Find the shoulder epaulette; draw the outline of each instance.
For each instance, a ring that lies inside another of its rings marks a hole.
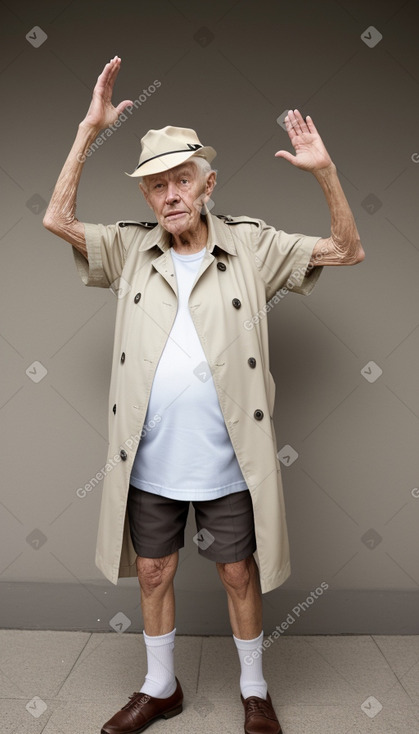
[[[254,224],[259,227],[259,221],[246,217],[234,217],[227,215],[217,214],[216,216],[221,219],[227,224],[240,224],[244,223],[249,224]]]
[[[146,229],[150,229],[155,227],[156,225],[157,227],[157,222],[148,222],[128,221],[122,221],[118,222],[118,227],[126,227],[131,225],[135,225],[145,227]]]

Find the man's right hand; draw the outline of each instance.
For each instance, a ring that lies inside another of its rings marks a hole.
[[[116,107],[112,105],[112,97],[113,87],[122,61],[116,55],[104,68],[97,80],[89,109],[85,118],[79,125],[75,140],[58,179],[48,207],[44,216],[43,223],[46,228],[71,244],[88,260],[88,256],[84,224],[77,220],[75,213],[77,191],[83,165],[86,158],[86,152],[100,130],[113,124],[125,108],[134,103],[130,100],[125,100]]]
[[[112,97],[113,87],[121,65],[121,59],[117,55],[107,63],[98,78],[95,86],[93,92],[92,100],[88,111],[84,119],[80,125],[93,128],[98,131],[109,126],[115,122],[120,114],[129,106],[134,103],[130,100],[124,100],[115,108],[112,103]]]

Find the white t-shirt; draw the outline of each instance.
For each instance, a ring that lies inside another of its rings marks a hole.
[[[157,367],[152,386],[145,423],[158,413],[162,419],[141,438],[129,481],[137,488],[174,499],[189,500],[209,500],[246,489],[246,484],[229,437],[210,370],[188,307],[188,299],[205,251],[205,247],[197,253],[181,255],[171,249],[178,287],[178,309],[174,323]]]

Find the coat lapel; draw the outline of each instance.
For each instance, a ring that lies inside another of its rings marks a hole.
[[[153,266],[166,281],[176,295],[178,296],[176,281],[174,264],[171,255],[171,250],[168,233],[159,225],[150,231],[142,241],[138,249],[142,251],[157,247],[163,252],[152,261]],[[234,239],[230,229],[219,219],[215,216],[211,215],[205,204],[204,206],[204,213],[207,219],[208,233],[206,248],[206,252],[202,261],[194,283],[193,289],[203,274],[215,258],[213,254],[213,249],[217,246],[232,255],[237,255]]]

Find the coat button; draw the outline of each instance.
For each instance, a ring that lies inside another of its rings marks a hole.
[[[221,271],[225,271],[226,269],[226,265],[222,262],[218,262],[217,264],[217,268]]]
[[[116,404],[114,404],[112,410],[115,415],[116,413]]]
[[[123,363],[125,362],[125,352],[122,352],[120,360],[122,364]]]
[[[141,297],[141,293],[137,293],[134,298],[134,302],[137,303],[138,303]]]
[[[248,363],[251,368],[254,368],[256,365],[256,359],[254,357],[250,357],[249,359],[248,357]]]
[[[126,451],[122,449],[120,452],[120,456],[122,461],[125,461],[127,459],[127,455]]]
[[[254,418],[257,420],[262,420],[262,419],[264,416],[264,414],[262,410],[258,409],[257,408],[254,412]]]
[[[237,309],[239,309],[241,307],[241,303],[239,299],[238,298],[234,298],[232,301],[233,306]]]

